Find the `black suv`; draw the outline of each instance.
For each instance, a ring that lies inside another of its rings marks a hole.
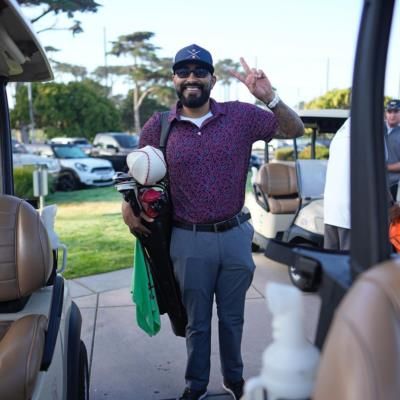
[[[96,134],[93,142],[93,146],[91,156],[96,157],[104,158],[110,161],[116,171],[124,171],[127,169],[126,164],[126,155],[138,148],[139,140],[139,136],[121,132],[106,132]]]

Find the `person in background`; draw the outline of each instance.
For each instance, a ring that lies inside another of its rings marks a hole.
[[[210,371],[211,335],[211,322],[214,296],[217,306],[220,355],[224,389],[236,400],[243,395],[243,364],[241,354],[241,343],[244,319],[245,294],[251,283],[255,267],[251,252],[251,244],[254,231],[249,221],[250,215],[243,212],[246,179],[252,145],[257,140],[269,141],[279,131],[280,137],[291,138],[303,135],[304,128],[299,116],[280,99],[263,70],[249,67],[244,59],[240,59],[244,72],[232,72],[267,109],[237,101],[220,103],[209,97],[216,81],[211,53],[194,43],[178,51],[172,64],[173,81],[179,101],[170,112],[169,119],[171,127],[166,148],[166,154],[173,211],[173,225],[170,249],[170,255],[188,317],[186,333],[187,360],[185,377],[186,387],[180,400],[198,400],[206,397]],[[159,147],[161,124],[161,114],[156,112],[146,123],[141,134],[139,148],[148,145]],[[134,233],[147,235],[151,232],[140,222],[147,216],[136,217],[125,201],[122,206],[122,214],[125,222]]]
[[[400,104],[400,100],[395,99],[388,102],[385,111],[386,133],[385,137],[388,155],[387,162],[388,178],[390,190],[394,201],[397,201],[398,184],[400,177]]]
[[[335,250],[350,250],[350,118],[348,118],[342,126],[336,133],[330,144],[325,186],[324,195],[324,248]]]
[[[350,129],[351,119],[348,118],[332,139],[330,147],[324,194],[324,248],[332,250],[350,250],[350,230],[351,226],[350,211]],[[400,205],[394,201],[391,194],[388,189],[388,211],[389,223],[400,217]],[[389,153],[388,149],[384,149],[386,153]]]

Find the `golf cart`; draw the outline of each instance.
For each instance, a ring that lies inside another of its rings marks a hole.
[[[14,196],[12,145],[6,87],[9,82],[22,82],[45,81],[52,79],[52,72],[44,52],[30,25],[24,18],[17,3],[13,0],[2,0],[0,10],[0,222],[0,287],[0,399],[5,400],[79,400],[88,399],[88,365],[86,348],[81,338],[81,314],[78,307],[71,300],[68,284],[61,275],[66,263],[66,252],[63,253],[63,261],[58,264],[58,250],[62,246],[52,228],[55,214],[54,208],[44,208],[40,213],[25,201]]]
[[[306,128],[310,128],[312,132],[310,137],[307,141],[309,146],[311,159],[305,160],[298,159],[300,139],[293,139],[291,148],[285,140],[285,148],[293,152],[293,161],[270,160],[271,156],[268,145],[265,150],[265,162],[257,172],[253,167],[252,186],[252,191],[246,193],[245,205],[251,213],[255,234],[253,240],[253,250],[265,249],[269,239],[281,239],[290,243],[303,243],[318,247],[322,247],[323,237],[323,203],[322,199],[325,180],[326,160],[316,160],[316,150],[319,137],[329,134],[334,134],[349,116],[349,110],[330,109],[332,110],[300,110],[299,114]]]
[[[398,305],[400,300],[400,259],[391,253],[388,237],[388,211],[387,184],[382,117],[383,109],[385,73],[389,36],[395,1],[366,0],[364,4],[357,48],[352,89],[351,118],[351,252],[338,252],[293,245],[271,238],[266,249],[266,256],[315,277],[321,304],[315,344],[322,350],[313,397],[314,400],[356,400],[377,399],[394,400],[400,397],[399,367],[400,363],[400,313]]]

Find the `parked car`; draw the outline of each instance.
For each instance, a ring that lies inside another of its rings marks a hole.
[[[112,163],[115,170],[120,171],[127,171],[126,161],[126,157],[129,153],[138,148],[139,142],[139,136],[121,132],[107,132],[105,133],[97,133],[93,142],[93,148],[91,154],[94,157],[98,157],[107,159]]]
[[[13,167],[29,165],[35,165],[42,164],[46,165],[49,174],[56,178],[57,178],[61,168],[59,161],[55,159],[33,154],[28,151],[24,144],[20,142],[15,139],[12,139]]]
[[[104,186],[111,185],[115,172],[110,161],[87,156],[79,147],[75,146],[59,144],[53,144],[51,145],[29,145],[35,153],[49,157],[54,157],[60,162],[61,170],[57,183],[58,190],[68,191],[76,189],[82,186]]]
[[[88,155],[91,153],[92,148],[92,144],[86,138],[82,137],[55,137],[50,140],[51,145],[52,144],[65,144],[74,145],[80,148]]]

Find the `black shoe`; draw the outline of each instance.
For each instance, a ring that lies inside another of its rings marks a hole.
[[[183,393],[179,400],[198,400],[205,399],[207,396],[207,391],[206,389],[202,390],[196,390],[188,388],[186,388]]]
[[[230,382],[226,380],[224,380],[223,385],[222,385],[225,391],[226,391],[232,395],[233,399],[237,400],[241,399],[243,395],[244,383],[245,383],[243,379],[239,380],[241,381],[234,382]]]

